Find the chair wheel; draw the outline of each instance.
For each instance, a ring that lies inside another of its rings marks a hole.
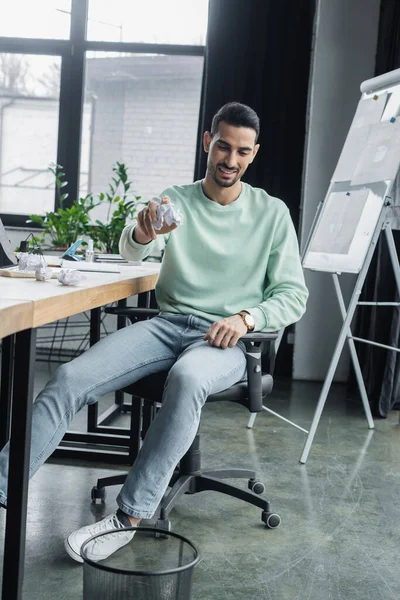
[[[248,488],[252,491],[257,494],[262,494],[265,490],[265,485],[260,481],[253,479],[249,479],[248,484]]]
[[[167,519],[158,519],[156,522],[154,527],[159,530],[159,531],[155,533],[155,537],[158,538],[163,538],[167,539],[169,537],[167,532],[171,531],[171,522]]]
[[[106,492],[105,488],[98,488],[94,486],[91,491],[91,497],[92,503],[104,503],[105,501],[106,496]]]
[[[280,526],[281,522],[281,518],[278,514],[265,512],[263,510],[262,515],[262,520],[265,524],[267,528],[272,529],[274,529]]]

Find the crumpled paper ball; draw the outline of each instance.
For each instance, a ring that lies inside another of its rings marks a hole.
[[[79,271],[75,269],[61,269],[57,277],[58,281],[63,285],[76,285],[85,278],[83,274]]]
[[[36,267],[35,272],[35,276],[37,281],[44,281],[48,280],[52,278],[53,270],[46,265],[48,264],[43,264],[45,265],[40,265]]]
[[[18,263],[18,269],[21,271],[36,271],[37,268],[42,267],[48,267],[44,256],[38,254],[34,254],[26,252],[17,253]]]
[[[173,224],[179,225],[183,223],[183,216],[179,210],[175,208],[174,203],[166,203],[164,204],[159,204],[157,211],[157,221],[153,225],[154,229],[159,230],[162,226],[164,221],[169,227]],[[154,198],[155,201],[159,200],[158,198]]]

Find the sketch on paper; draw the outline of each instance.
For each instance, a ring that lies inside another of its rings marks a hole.
[[[351,181],[352,180],[359,161],[360,157],[366,146],[370,135],[370,127],[380,122],[389,94],[385,93],[379,96],[375,101],[372,97],[360,100],[348,134],[332,178],[333,182]]]
[[[309,252],[318,252],[330,254],[348,254],[369,194],[369,189],[353,191],[349,195],[345,192],[335,192],[330,194],[328,198],[313,238],[309,248]]]
[[[351,182],[352,185],[363,184],[395,179],[400,163],[400,119],[393,122],[383,122],[370,126],[369,136],[366,145],[363,150],[360,157]]]

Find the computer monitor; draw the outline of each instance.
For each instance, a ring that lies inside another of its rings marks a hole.
[[[0,218],[0,267],[7,267],[12,266],[17,264],[17,260],[14,253],[12,246],[2,222]]]

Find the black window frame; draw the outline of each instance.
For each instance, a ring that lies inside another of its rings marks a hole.
[[[153,54],[196,56],[205,56],[205,46],[197,45],[183,45],[140,43],[91,41],[86,39],[88,18],[89,0],[71,0],[70,35],[69,39],[8,38],[0,36],[0,53],[43,55],[61,57],[61,70],[57,151],[56,162],[61,164],[68,175],[68,185],[62,190],[69,193],[64,205],[71,206],[73,199],[78,197],[83,106],[84,97],[86,52],[90,51],[121,52],[140,54]],[[5,227],[33,229],[35,224],[27,224],[28,215],[4,213],[0,213],[0,217]],[[58,200],[55,194],[54,209],[58,209]]]

